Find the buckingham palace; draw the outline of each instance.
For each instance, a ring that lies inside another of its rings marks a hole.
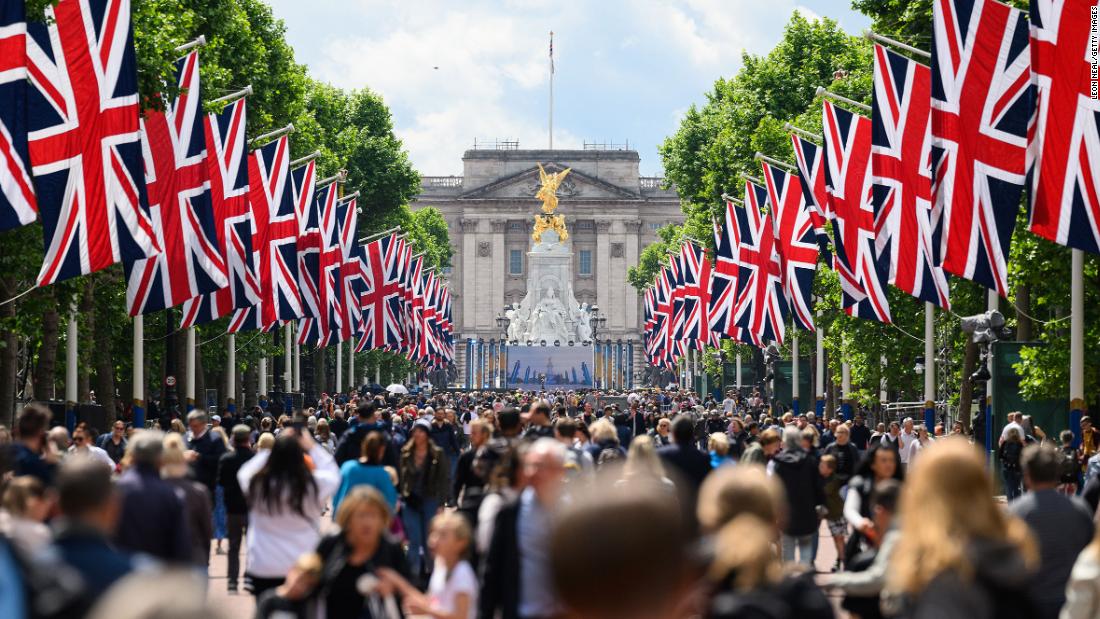
[[[627,281],[627,268],[637,264],[640,251],[658,239],[656,232],[661,226],[684,221],[676,189],[665,189],[661,178],[639,176],[639,152],[623,148],[586,146],[583,150],[521,150],[514,141],[472,148],[463,154],[463,176],[423,176],[421,191],[411,208],[437,207],[446,219],[454,254],[451,268],[445,272],[453,297],[455,341],[473,338],[481,340],[498,339],[503,335],[497,319],[506,305],[521,302],[527,291],[527,270],[534,215],[538,214],[539,163],[549,172],[571,170],[557,191],[569,236],[566,244],[573,254],[572,287],[577,303],[598,305],[607,321],[601,326],[600,338],[641,341],[643,317],[640,294]],[[458,367],[464,366],[462,347],[456,347]],[[635,348],[635,367],[641,367],[640,349]]]

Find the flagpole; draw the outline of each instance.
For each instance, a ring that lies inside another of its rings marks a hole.
[[[869,113],[872,111],[871,107],[867,105],[854,100],[832,92],[823,87],[819,86],[816,91],[816,96],[824,96],[846,104],[856,108],[864,112]]]
[[[818,308],[817,313],[818,320],[816,326],[816,380],[815,391],[817,400],[815,403],[815,409],[819,418],[824,419],[825,403],[825,385],[824,346],[823,342],[824,338],[824,326],[822,321],[823,311]]]
[[[799,341],[797,329],[792,329],[792,354],[791,352],[792,366],[791,376],[792,378],[792,403],[791,407],[795,416],[800,415],[799,395],[800,397],[799,386]]]
[[[925,302],[925,356],[924,371],[925,423],[926,427],[932,435],[935,425],[935,352],[934,329],[934,319],[935,305],[930,302]]]
[[[227,409],[230,413],[235,412],[236,408],[235,402],[236,390],[236,358],[235,337],[235,333],[228,333],[226,343],[227,351],[227,366],[226,379],[227,401]]]
[[[241,98],[249,96],[253,94],[253,90],[251,84],[242,89],[210,101],[207,103],[211,105],[223,104],[227,104],[235,101]]]
[[[1075,434],[1075,444],[1079,444],[1082,437],[1080,423],[1086,409],[1084,397],[1084,353],[1083,336],[1084,318],[1083,273],[1084,255],[1081,249],[1072,249],[1071,278],[1070,358],[1070,379],[1069,383],[1070,407],[1070,428]]]
[[[800,128],[788,122],[784,126],[784,130],[795,133],[801,137],[812,141],[823,142],[823,135],[814,133]]]
[[[293,369],[292,348],[293,350],[292,322],[287,322],[284,326],[284,370],[283,374],[284,382],[284,393],[288,394],[292,392]]]
[[[550,46],[549,50],[550,68],[549,91],[549,150],[553,150],[553,120],[554,98],[553,93],[554,75],[553,52],[553,31],[550,31]]]
[[[336,361],[336,367],[335,390],[336,394],[342,392],[342,373],[343,369],[342,362],[342,342],[337,342],[335,347]]]
[[[145,428],[144,386],[144,317],[141,313],[133,317],[133,366],[132,370],[133,394],[133,415],[132,419],[134,428],[141,429]]]
[[[78,336],[77,309],[75,304],[71,304],[66,334],[66,384],[65,388],[66,398],[66,410],[65,423],[70,432],[75,427],[76,417],[76,408],[78,397],[78,350],[77,346]]]
[[[301,378],[300,365],[301,357],[300,344],[297,337],[298,328],[295,325],[295,334],[293,346],[293,389],[295,393],[301,392]]]
[[[194,410],[196,401],[195,386],[196,363],[195,357],[196,351],[195,328],[190,326],[186,331],[185,350],[185,391],[186,411]]]

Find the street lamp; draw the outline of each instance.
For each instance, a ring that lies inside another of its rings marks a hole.
[[[502,341],[507,339],[507,328],[509,324],[509,319],[500,313],[498,313],[495,319],[497,327],[501,334]]]

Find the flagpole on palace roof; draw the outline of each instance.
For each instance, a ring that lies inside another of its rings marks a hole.
[[[548,135],[549,141],[549,150],[553,150],[553,111],[554,107],[553,88],[554,73],[553,50],[553,31],[550,31],[549,58],[550,69],[549,90],[549,131]]]

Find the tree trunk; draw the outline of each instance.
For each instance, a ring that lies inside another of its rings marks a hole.
[[[1017,322],[1017,328],[1016,341],[1026,342],[1033,340],[1033,322],[1029,317],[1031,313],[1030,294],[1029,287],[1025,284],[1017,285],[1015,302]]]
[[[42,317],[42,338],[39,346],[33,381],[34,389],[34,398],[38,400],[55,400],[56,380],[56,364],[59,339],[59,332],[60,316],[57,310],[55,294],[53,287],[45,287],[42,291],[45,310]]]
[[[971,417],[974,386],[970,378],[976,368],[980,351],[979,347],[968,337],[964,353],[964,358],[960,376],[959,419],[963,422],[964,430],[969,431],[971,427]]]

